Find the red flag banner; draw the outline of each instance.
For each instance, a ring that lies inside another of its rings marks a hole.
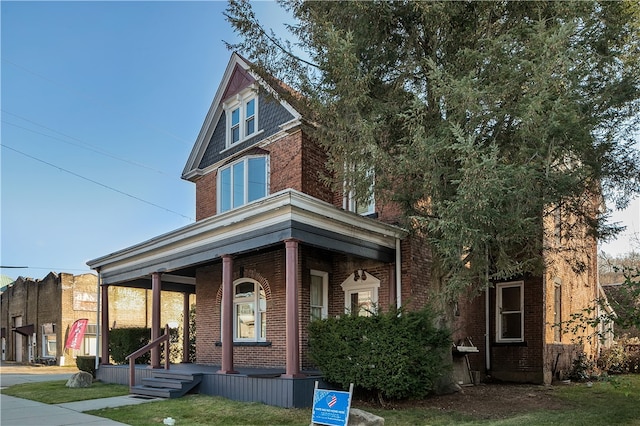
[[[78,349],[80,348],[85,331],[88,323],[88,319],[78,319],[72,325],[64,348]]]

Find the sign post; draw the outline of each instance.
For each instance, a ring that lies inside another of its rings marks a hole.
[[[353,383],[351,383],[348,392],[323,389],[318,389],[318,383],[316,380],[315,385],[312,413],[312,424],[332,426],[347,426],[351,401],[353,390]]]

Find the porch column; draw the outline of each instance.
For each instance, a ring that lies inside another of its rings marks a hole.
[[[152,276],[152,305],[151,328],[151,341],[153,341],[159,337],[160,337],[160,307],[161,285],[161,277],[160,273],[156,272],[151,274]],[[160,351],[159,347],[151,348],[151,368],[160,368]]]
[[[222,342],[222,357],[221,368],[217,373],[224,374],[234,374],[238,372],[233,370],[233,282],[233,277],[232,273],[233,269],[233,259],[231,255],[222,255],[222,328],[221,332]]]
[[[101,333],[101,365],[109,365],[109,310],[108,285],[102,285],[101,288]]]
[[[190,338],[190,311],[189,298],[190,294],[186,291],[183,295],[183,354],[182,363],[189,363]]]
[[[285,240],[286,256],[286,324],[286,372],[283,377],[293,378],[303,376],[300,372],[299,349],[298,298],[298,240],[292,239]]]

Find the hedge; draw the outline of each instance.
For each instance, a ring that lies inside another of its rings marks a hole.
[[[309,337],[310,357],[323,374],[325,379],[346,389],[351,383],[364,390],[377,393],[378,397],[398,399],[414,397],[422,397],[433,391],[439,379],[450,370],[450,365],[445,354],[450,350],[451,338],[449,331],[434,327],[434,315],[428,307],[419,311],[407,312],[394,309],[367,317],[351,315],[314,321],[309,325]]]
[[[114,363],[119,364],[124,364],[128,363],[127,356],[149,343],[151,333],[150,328],[135,327],[133,328],[116,328],[110,330],[109,341],[109,353]],[[150,364],[150,353],[147,352],[136,359],[136,364]]]

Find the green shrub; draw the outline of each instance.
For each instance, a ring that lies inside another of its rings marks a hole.
[[[128,363],[127,356],[146,345],[150,342],[150,328],[135,327],[133,328],[119,328],[110,330],[109,341],[109,353],[114,363],[119,364],[124,364]],[[147,352],[136,359],[136,364],[148,364],[150,361],[150,353]]]
[[[593,359],[589,357],[583,352],[574,359],[572,363],[572,367],[568,374],[569,379],[576,381],[583,381],[592,379],[598,375],[596,369],[596,363]]]
[[[377,393],[379,398],[389,398],[398,399],[424,396],[433,390],[438,380],[450,367],[444,355],[450,348],[451,339],[449,331],[436,328],[434,324],[434,315],[430,309],[425,308],[416,312],[399,311],[395,309],[367,317],[351,315],[314,321],[309,325],[309,343],[311,359],[322,372],[325,379],[346,389],[351,382],[357,387],[364,390]]]
[[[628,338],[624,335],[612,347],[603,350],[598,360],[598,366],[603,370],[610,374],[615,374],[640,373],[640,343],[637,338]]]
[[[79,370],[87,372],[91,374],[94,378],[96,377],[95,372],[96,371],[95,366],[95,356],[76,356],[76,365]]]

